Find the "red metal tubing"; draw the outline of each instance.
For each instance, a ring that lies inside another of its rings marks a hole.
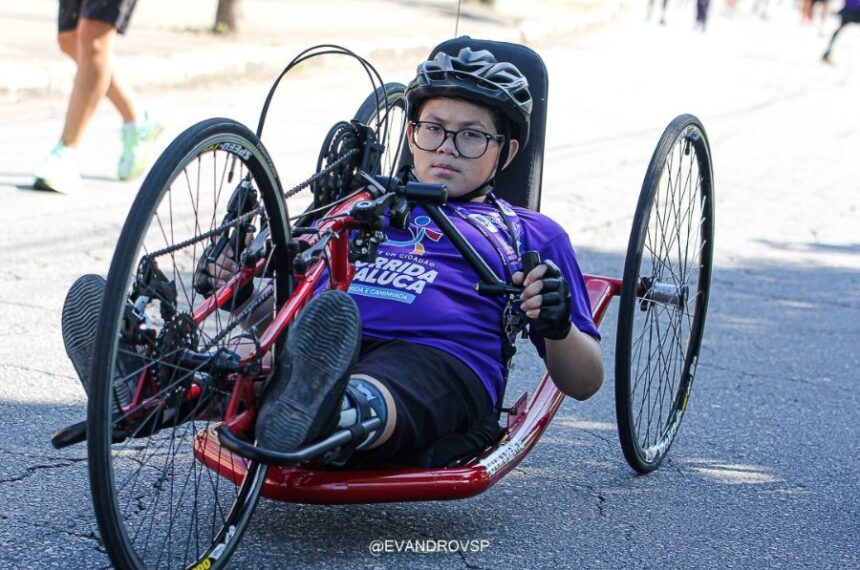
[[[460,499],[476,495],[486,490],[521,462],[537,442],[552,420],[564,397],[546,373],[542,378],[523,415],[501,442],[462,467],[450,468],[407,468],[396,466],[383,466],[370,470],[337,471],[308,465],[270,469],[263,490],[263,495],[273,499],[292,502],[337,504]],[[195,456],[213,470],[239,484],[248,463],[221,448],[213,427],[198,434],[194,444]],[[620,293],[621,280],[613,278],[584,276],[595,323],[599,325],[613,297]]]

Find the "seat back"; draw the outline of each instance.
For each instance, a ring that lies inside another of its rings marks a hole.
[[[539,211],[542,181],[542,171],[546,125],[546,118],[548,87],[548,76],[544,62],[536,52],[526,46],[504,42],[474,39],[467,36],[463,36],[442,42],[430,53],[430,60],[440,51],[456,56],[462,48],[469,47],[474,50],[488,49],[499,61],[506,61],[512,63],[524,74],[528,81],[533,102],[533,108],[531,113],[529,142],[526,147],[521,149],[510,165],[496,176],[496,194],[513,205]],[[401,161],[411,163],[412,159],[407,146]]]

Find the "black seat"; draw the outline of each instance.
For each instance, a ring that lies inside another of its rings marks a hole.
[[[539,210],[542,184],[542,171],[546,125],[548,78],[546,67],[540,56],[530,48],[522,45],[498,41],[474,39],[467,36],[463,36],[442,42],[430,53],[430,60],[440,51],[456,56],[463,47],[469,47],[474,50],[488,50],[500,61],[506,61],[515,65],[527,78],[533,101],[530,125],[530,135],[528,145],[518,153],[510,166],[497,175],[496,194],[512,204],[534,210]],[[411,163],[412,158],[406,147],[402,161]]]

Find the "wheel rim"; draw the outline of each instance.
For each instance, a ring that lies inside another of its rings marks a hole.
[[[94,487],[105,487],[95,505],[108,551],[117,566],[184,568],[207,562],[207,567],[218,567],[227,561],[248,521],[265,478],[265,468],[255,464],[241,464],[223,449],[203,449],[205,430],[221,422],[237,376],[211,370],[210,364],[193,367],[175,357],[184,350],[211,352],[235,346],[234,336],[242,331],[229,313],[217,311],[199,320],[191,317],[207,300],[193,288],[192,277],[207,241],[193,241],[220,226],[231,194],[239,182],[249,178],[271,204],[278,180],[266,166],[265,155],[246,137],[223,131],[200,141],[187,152],[176,168],[153,186],[148,178],[140,193],[159,193],[148,220],[139,225],[137,252],[118,264],[116,256],[109,277],[105,314],[100,328],[101,338],[118,338],[127,311],[125,301],[139,282],[141,259],[155,257],[160,272],[175,285],[176,299],[172,317],[162,311],[171,304],[168,295],[141,305],[152,338],[134,345],[116,344],[108,350],[110,366],[105,368],[114,383],[128,384],[134,401],[91,402],[90,423],[101,426],[91,438],[91,475]],[[218,463],[237,462],[234,471],[247,473],[233,482],[206,467],[197,458],[215,455]],[[126,418],[116,423],[125,440],[111,444],[105,408],[122,404]],[[259,230],[270,225],[268,211],[261,198],[259,211],[246,220]],[[99,469],[93,457],[102,458],[107,467]]]
[[[646,471],[655,468],[664,458],[676,435],[685,410],[696,368],[707,306],[713,243],[713,210],[712,177],[709,151],[704,133],[698,124],[685,124],[670,142],[659,170],[653,173],[654,188],[640,237],[635,276],[625,275],[625,281],[637,283],[635,299],[629,297],[628,352],[624,357],[629,367],[626,385],[627,395],[628,432],[636,457],[627,459],[637,470]]]

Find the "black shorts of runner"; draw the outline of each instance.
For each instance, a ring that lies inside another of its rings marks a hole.
[[[842,8],[839,13],[841,17],[842,25],[853,23],[860,23],[860,9]]]
[[[493,412],[490,396],[481,381],[473,371],[459,359],[442,350],[399,340],[388,341],[365,338],[362,343],[361,353],[352,374],[363,374],[376,379],[390,391],[397,411],[395,428],[390,439],[377,448],[356,454],[354,458],[360,462],[410,457],[412,453],[427,447],[449,434],[464,433]]]
[[[58,28],[60,32],[76,30],[80,17],[112,24],[120,34],[124,34],[128,25],[136,0],[59,0]]]

